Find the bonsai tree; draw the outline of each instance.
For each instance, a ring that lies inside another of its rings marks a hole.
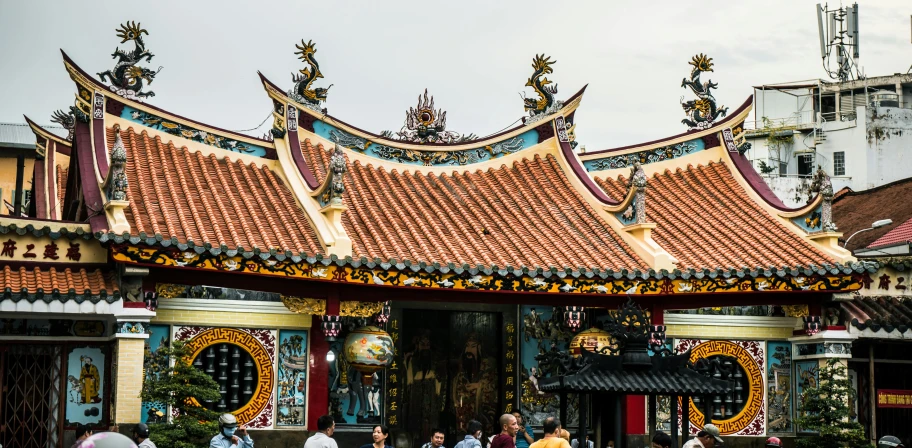
[[[836,359],[830,359],[825,367],[821,368],[818,373],[819,377],[815,387],[809,387],[804,389],[800,398],[799,415],[796,422],[803,430],[817,432],[814,435],[797,439],[798,448],[839,447],[871,447],[861,424],[850,419],[849,401],[857,395],[848,377],[845,366]]]
[[[191,354],[182,341],[174,341],[170,347],[164,345],[158,348],[149,358],[146,364],[146,373],[140,397],[146,402],[154,402],[173,409],[171,422],[166,419],[160,423],[150,423],[150,439],[160,448],[196,448],[209,445],[209,441],[218,431],[218,414],[195,403],[202,401],[216,401],[220,399],[219,386],[209,375],[193,366],[189,358]],[[169,364],[173,358],[174,366]]]

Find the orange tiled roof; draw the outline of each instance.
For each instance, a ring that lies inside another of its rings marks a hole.
[[[835,262],[771,216],[748,196],[735,179],[726,163],[711,163],[654,175],[649,179],[646,203],[648,220],[658,225],[652,234],[655,241],[678,260],[678,269],[684,269],[802,266]],[[596,178],[596,182],[611,196],[622,199],[627,193],[627,180],[621,175],[618,179]]]
[[[321,245],[304,211],[297,206],[294,196],[278,176],[266,167],[230,160],[228,156],[221,158],[175,147],[172,143],[164,144],[159,137],[151,138],[145,131],[138,135],[130,128],[121,133],[127,156],[128,198],[131,204],[125,213],[133,234],[160,235],[167,239],[176,238],[179,243],[193,242],[197,247],[209,242],[214,248],[224,244],[230,249],[273,249],[311,255],[322,252]],[[108,129],[108,148],[114,145],[114,133]]]
[[[405,260],[414,262],[463,264],[506,267],[580,267],[610,269],[648,269],[648,267],[589,206],[570,184],[553,156],[537,157],[498,168],[442,174],[391,171],[354,161],[345,177],[345,203],[349,208],[342,216],[344,226],[353,243],[353,257]],[[305,140],[302,150],[320,182],[325,178],[330,152]]]
[[[112,279],[112,275],[103,273],[100,269],[89,271],[83,268],[78,270],[49,268],[44,269],[37,267],[30,269],[21,266],[17,271],[6,264],[0,272],[0,283],[3,296],[10,298],[14,297],[27,299],[33,302],[36,298],[49,299],[61,299],[72,298],[80,302],[84,300],[96,301],[104,299],[110,301],[119,298],[119,293]]]

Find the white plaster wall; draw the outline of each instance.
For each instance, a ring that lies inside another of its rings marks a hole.
[[[868,170],[867,177],[868,188],[881,185],[912,176],[912,110],[907,109],[878,107],[869,109],[867,118],[869,122],[866,129]]]

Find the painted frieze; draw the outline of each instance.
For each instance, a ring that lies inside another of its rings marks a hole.
[[[305,426],[307,421],[306,408],[307,398],[308,332],[301,330],[280,330],[278,346],[278,365],[277,374],[278,382],[276,426]]]
[[[701,53],[693,57],[689,64],[693,67],[689,79],[683,78],[681,88],[689,88],[698,99],[680,103],[688,117],[681,122],[694,130],[710,128],[714,121],[727,114],[728,108],[717,104],[711,91],[719,85],[709,80],[701,82],[701,73],[714,71],[712,59]]]
[[[144,341],[144,360],[143,375],[144,381],[148,372],[147,367],[153,354],[160,348],[169,346],[171,334],[169,325],[149,325],[145,328],[150,337]],[[168,414],[167,406],[161,403],[143,401],[141,407],[140,419],[142,423],[161,423],[165,421]]]
[[[764,379],[766,375],[766,344],[762,341],[737,341],[681,339],[676,341],[676,352],[681,353],[691,350],[690,361],[694,362],[699,359],[711,360],[716,357],[724,357],[725,362],[732,362],[732,368],[729,379],[735,381],[735,386],[730,394],[720,397],[720,404],[715,407],[712,421],[723,435],[734,435],[757,436],[766,434],[765,384]],[[705,422],[701,404],[692,398],[690,405],[690,433],[695,435]]]
[[[636,163],[645,164],[653,163],[676,158],[697,152],[705,149],[705,144],[702,138],[695,139],[672,145],[625,154],[583,161],[583,164],[587,171],[598,171],[622,168],[628,168],[632,166]]]
[[[137,65],[144,59],[149,63],[154,55],[146,49],[142,36],[144,34],[149,35],[148,31],[142,28],[140,24],[135,22],[126,22],[117,29],[117,37],[122,38],[121,44],[132,41],[134,45],[134,50],[128,52],[117,48],[112,56],[118,60],[113,69],[97,73],[102,82],[111,81],[110,89],[118,95],[141,103],[146,98],[156,95],[151,91],[143,92],[144,81],[150,84],[161,69],[156,71]]]
[[[767,381],[768,389],[767,431],[772,434],[790,434],[794,432],[793,419],[792,368],[792,346],[790,342],[784,341],[771,341],[767,343],[768,369]]]
[[[538,380],[558,373],[543,368],[535,357],[551,350],[568,351],[568,345],[573,336],[563,319],[563,313],[561,307],[533,306],[524,305],[521,309],[522,324],[520,338],[521,369],[519,378],[521,382],[520,397],[521,410],[529,425],[540,426],[546,417],[559,415],[559,395],[538,390]],[[578,421],[578,395],[568,394],[567,424],[571,427]],[[550,368],[557,368],[557,363],[550,363]]]
[[[238,153],[262,157],[267,156],[267,151],[264,147],[243,142],[207,131],[197,129],[191,126],[173,121],[146,111],[138,110],[125,105],[119,116],[135,123],[195,142]]]
[[[106,373],[106,349],[98,346],[74,347],[67,355],[66,400],[65,418],[67,427],[78,424],[97,425],[104,420],[106,412]]]
[[[174,340],[185,341],[193,364],[207,373],[220,385],[221,399],[217,402],[195,403],[204,407],[221,412],[232,412],[238,421],[254,429],[270,428],[274,425],[276,373],[274,368],[276,353],[276,338],[274,330],[206,327],[174,327]]]
[[[318,120],[313,123],[314,133],[332,142],[374,158],[411,165],[424,166],[445,166],[464,165],[496,159],[536,145],[538,141],[538,133],[534,129],[493,144],[465,150],[448,151],[416,150],[396,147],[371,141],[367,139],[353,135],[323,121]]]

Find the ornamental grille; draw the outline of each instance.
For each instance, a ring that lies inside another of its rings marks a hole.
[[[223,413],[236,411],[248,403],[253,395],[258,381],[257,369],[250,354],[238,345],[227,343],[212,345],[201,351],[192,364],[206,373],[218,383],[221,397],[218,401],[203,401],[201,405],[211,410]]]
[[[61,346],[43,345],[13,345],[4,353],[0,352],[0,383],[3,387],[0,395],[0,445],[6,448],[55,448],[59,445],[61,408],[61,374],[62,350]]]

